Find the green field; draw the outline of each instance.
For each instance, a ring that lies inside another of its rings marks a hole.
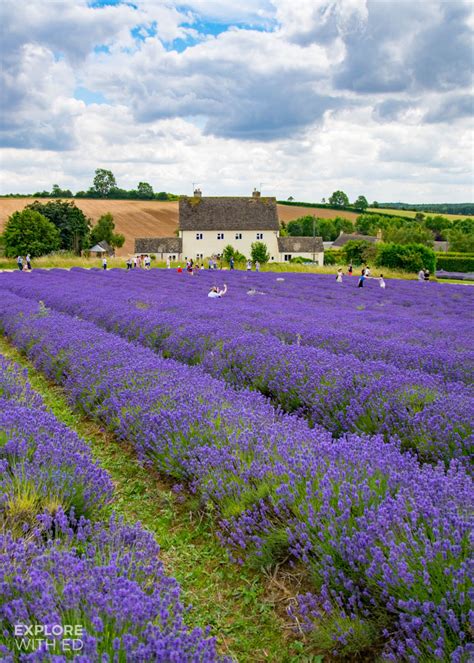
[[[396,209],[388,208],[368,208],[368,212],[393,215],[405,217],[410,218],[414,218],[418,212],[407,210]],[[451,220],[469,218],[473,218],[467,215],[457,214],[451,214],[435,212],[430,212],[424,211],[420,212],[425,216],[442,216]]]

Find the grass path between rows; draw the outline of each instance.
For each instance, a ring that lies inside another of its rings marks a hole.
[[[191,627],[211,625],[212,636],[217,636],[219,651],[240,663],[270,661],[277,663],[321,663],[322,657],[306,653],[304,643],[295,639],[289,624],[283,617],[285,607],[293,597],[287,586],[271,575],[264,576],[247,568],[241,568],[231,563],[216,537],[209,517],[200,514],[191,495],[175,493],[171,483],[138,461],[131,446],[119,443],[95,422],[76,413],[69,404],[64,391],[37,371],[29,360],[0,335],[0,353],[27,369],[31,385],[38,392],[57,418],[79,434],[89,445],[95,459],[111,476],[114,486],[114,499],[110,507],[130,523],[141,522],[155,537],[161,548],[161,557],[168,573],[176,578],[182,587],[184,603],[194,606],[188,620]]]

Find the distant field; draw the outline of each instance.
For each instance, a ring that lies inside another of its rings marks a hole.
[[[125,256],[134,251],[134,238],[139,237],[156,237],[173,236],[178,226],[178,202],[155,201],[99,200],[89,199],[71,199],[89,218],[96,222],[100,216],[108,212],[112,213],[116,226],[116,231],[125,235],[126,240],[124,246],[116,252],[118,256]],[[340,216],[353,220],[357,219],[357,214],[351,212],[290,206],[278,205],[278,211],[279,219],[286,222],[310,214],[314,214],[320,218],[333,218]],[[34,200],[33,198],[0,198],[0,232],[2,231],[10,215],[14,212],[22,209]],[[41,199],[42,203],[49,199]]]
[[[395,209],[387,208],[369,208],[368,211],[376,213],[385,213],[400,216],[411,218],[414,218],[417,212],[408,210]],[[426,216],[435,216],[440,215],[447,218],[452,219],[459,219],[470,218],[469,215],[450,214],[435,212],[428,212],[424,211],[420,212]]]

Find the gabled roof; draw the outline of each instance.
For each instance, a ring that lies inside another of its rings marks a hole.
[[[341,234],[333,243],[332,247],[342,247],[350,241],[366,241],[371,243],[375,243],[378,239],[377,236],[373,236],[358,234],[354,233],[354,234],[341,233]]]
[[[190,197],[182,196],[179,201],[179,230],[195,231],[214,230],[268,230],[279,231],[279,223],[275,198],[259,197]]]
[[[158,253],[180,254],[182,251],[182,239],[178,237],[160,237],[156,238],[135,238],[135,253],[147,254]]]
[[[101,247],[104,250],[108,252],[113,252],[113,248],[112,247],[106,240],[101,240],[103,241],[98,242],[97,246]]]
[[[278,237],[278,248],[280,253],[316,253],[323,252],[324,250],[323,242],[321,237],[283,236],[285,237]]]
[[[102,253],[106,253],[106,249],[99,245],[101,244],[97,244],[91,248],[90,251],[91,252]]]

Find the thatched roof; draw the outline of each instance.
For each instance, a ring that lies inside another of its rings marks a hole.
[[[321,237],[310,237],[288,236],[278,237],[278,248],[280,253],[316,253],[323,252],[324,250],[323,242]]]
[[[182,251],[182,239],[178,237],[161,237],[157,238],[135,238],[135,253],[148,254],[159,253],[180,254]]]
[[[179,230],[201,231],[210,230],[218,231],[223,230],[279,230],[279,223],[275,198],[259,197],[254,196],[250,197],[190,197],[182,196],[179,201]]]
[[[376,236],[372,236],[359,234],[354,233],[354,234],[341,233],[339,237],[333,242],[332,247],[342,247],[350,241],[366,241],[371,243],[375,243],[378,239]]]

